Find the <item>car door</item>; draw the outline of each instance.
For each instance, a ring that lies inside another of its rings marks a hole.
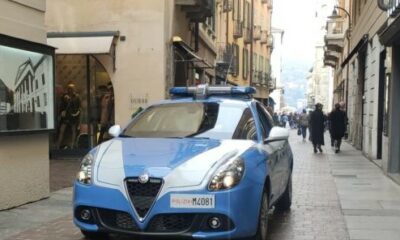
[[[276,153],[277,161],[276,159],[275,169],[276,173],[279,183],[279,188],[278,195],[280,196],[284,191],[286,187],[287,181],[289,177],[290,171],[290,165],[291,153],[290,146],[288,140],[284,141],[282,141],[271,143],[269,144],[273,145],[277,148]],[[264,114],[267,127],[268,127],[272,128],[273,124],[273,122],[272,118],[268,113],[264,106],[261,105],[263,104],[259,104],[259,108],[260,114]]]
[[[269,133],[273,126],[268,120],[268,116],[259,102],[256,103],[257,115],[260,127],[261,135],[261,139],[260,143],[265,152],[267,152],[266,159],[269,170],[271,185],[271,203],[277,200],[281,193],[282,178],[279,169],[279,164],[280,144],[276,143],[264,144],[264,139],[268,138]]]

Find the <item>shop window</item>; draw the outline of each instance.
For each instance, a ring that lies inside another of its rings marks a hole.
[[[237,44],[233,44],[232,47],[233,47],[232,51],[233,51],[232,73],[233,76],[235,77],[239,76],[239,46]]]
[[[109,128],[114,124],[114,93],[110,78],[106,70],[97,60],[95,56],[83,55],[59,55],[55,58],[57,63],[56,68],[57,81],[56,88],[56,101],[57,105],[56,112],[56,119],[58,119],[58,128],[53,137],[52,145],[50,146],[53,155],[64,154],[72,154],[77,151],[88,149],[110,138],[107,133]],[[48,99],[49,95],[43,95],[43,105],[49,104]],[[44,77],[41,81],[45,82]]]
[[[47,94],[45,93],[43,94],[44,106],[47,106]]]
[[[243,68],[242,66],[243,71],[242,73],[243,79],[247,79],[248,77],[248,50],[244,48],[243,49]]]
[[[383,125],[383,132],[384,136],[388,137],[389,135],[389,121],[390,117],[389,110],[390,103],[389,98],[390,94],[389,96],[391,81],[391,73],[387,73],[385,77],[384,90],[384,100]]]
[[[233,14],[232,16],[233,20],[237,20],[240,21],[241,19],[241,0],[234,0],[233,7]]]

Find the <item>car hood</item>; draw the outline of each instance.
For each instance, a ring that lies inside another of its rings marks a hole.
[[[226,140],[204,139],[189,138],[177,139],[134,138],[133,138],[116,138],[100,145],[96,155],[95,169],[95,178],[98,184],[109,184],[117,186],[121,186],[126,177],[135,177],[146,173],[151,177],[164,178],[164,184],[172,187],[191,186],[199,185],[208,174],[221,163],[240,154],[254,144],[250,141],[240,140]]]

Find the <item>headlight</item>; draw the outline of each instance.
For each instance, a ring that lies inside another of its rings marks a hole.
[[[94,157],[92,153],[89,153],[83,158],[81,163],[80,170],[77,175],[77,181],[78,181],[83,184],[91,184],[92,182],[92,168],[94,160]]]
[[[243,176],[245,167],[244,162],[242,159],[238,158],[223,165],[218,169],[212,178],[209,184],[208,189],[211,191],[215,191],[233,188],[235,186],[240,182]]]

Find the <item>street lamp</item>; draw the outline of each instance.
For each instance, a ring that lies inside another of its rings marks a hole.
[[[337,9],[338,9],[344,12],[348,18],[348,29],[346,30],[347,48],[347,57],[349,56],[350,48],[350,40],[352,23],[351,20],[351,16],[349,12],[345,9],[341,7],[335,5],[331,16],[328,16],[329,19],[338,19],[343,17],[338,14]],[[346,112],[347,114],[348,108],[348,94],[349,74],[349,66],[347,66],[346,77],[346,89],[345,96]]]

